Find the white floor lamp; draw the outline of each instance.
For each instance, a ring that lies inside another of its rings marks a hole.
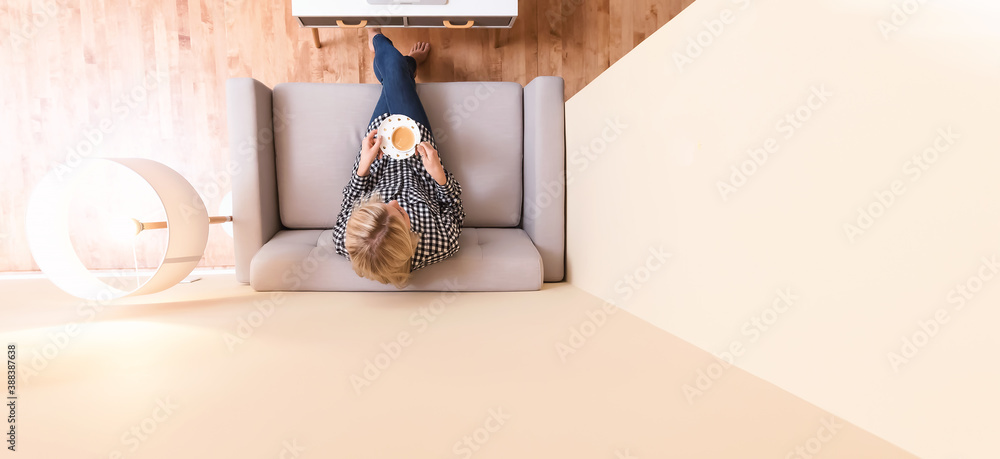
[[[195,268],[203,256],[208,238],[209,224],[231,221],[232,217],[209,217],[203,201],[191,184],[173,169],[153,160],[136,158],[115,159],[85,159],[77,168],[62,167],[47,174],[33,191],[27,210],[27,238],[31,252],[40,269],[61,289],[77,297],[106,300],[161,291],[180,282]],[[88,175],[96,167],[125,167],[136,174],[153,188],[166,213],[166,222],[140,222],[133,219],[136,234],[144,230],[166,229],[168,236],[166,248],[155,272],[151,277],[131,290],[114,287],[102,281],[86,268],[75,252],[70,238],[69,215],[71,200],[75,188],[86,184]]]

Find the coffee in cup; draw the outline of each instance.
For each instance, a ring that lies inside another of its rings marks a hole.
[[[415,137],[413,131],[408,127],[404,126],[400,126],[393,131],[391,137],[393,146],[400,151],[407,151],[413,148],[415,143]]]

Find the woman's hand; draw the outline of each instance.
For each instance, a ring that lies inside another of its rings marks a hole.
[[[381,149],[381,144],[382,138],[377,136],[377,129],[368,132],[362,144],[362,149],[357,175],[362,176],[368,176],[369,168],[374,161],[381,158],[383,153]]]
[[[447,177],[439,157],[437,150],[432,147],[430,143],[425,141],[418,144],[416,148],[418,156],[420,157],[426,170],[439,185],[445,185],[447,181]]]

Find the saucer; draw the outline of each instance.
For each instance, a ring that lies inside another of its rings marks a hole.
[[[382,138],[381,149],[384,154],[394,159],[404,159],[414,155],[416,150],[416,146],[421,142],[421,134],[416,122],[407,116],[403,115],[391,115],[383,121],[378,128],[378,136]],[[414,138],[414,146],[407,150],[399,150],[393,145],[391,137],[395,130],[400,127],[408,128],[413,132]]]

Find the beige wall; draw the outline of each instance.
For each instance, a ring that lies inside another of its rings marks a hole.
[[[738,366],[923,457],[994,457],[1000,451],[988,435],[998,429],[1000,371],[996,366],[999,287],[993,286],[992,256],[1000,257],[1000,181],[996,180],[1000,146],[1000,58],[1000,7],[985,1],[932,2],[894,16],[894,2],[699,0],[567,102],[569,281],[704,349],[733,360]],[[743,166],[751,174],[742,181],[732,170]],[[904,337],[921,345],[905,349]],[[781,121],[797,114],[803,121]]]

